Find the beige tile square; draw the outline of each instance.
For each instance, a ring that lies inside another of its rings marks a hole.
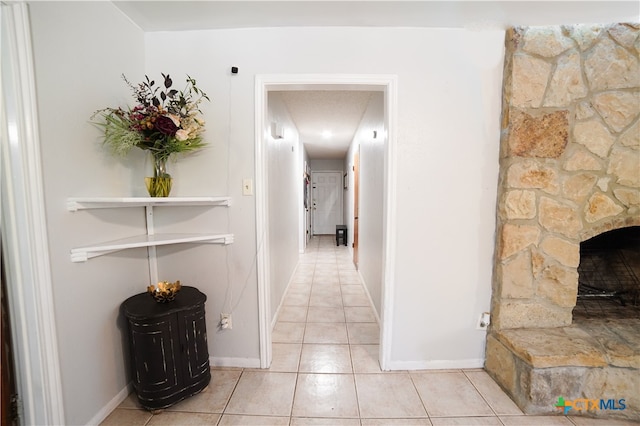
[[[305,330],[305,323],[300,323],[277,322],[273,330],[272,335],[272,343],[302,343]]]
[[[343,285],[361,285],[362,282],[358,273],[354,270],[350,269],[346,270],[339,266],[339,273],[340,283]]]
[[[369,307],[370,305],[369,300],[365,294],[343,294],[342,296],[343,306],[356,306]]]
[[[280,343],[272,343],[272,362],[269,371],[280,372],[297,372],[299,364],[300,356],[302,349],[302,344]]]
[[[342,293],[338,284],[330,284],[322,285],[314,284],[311,293],[311,297],[340,297]]]
[[[169,426],[182,425],[187,426],[191,425],[195,426],[206,425],[216,425],[220,418],[220,414],[196,413],[174,412],[161,412],[163,413],[155,414],[147,424],[147,426]]]
[[[340,307],[329,307],[311,306],[308,311],[307,322],[336,322],[345,323],[345,311]]]
[[[352,373],[350,350],[348,345],[312,344],[304,344],[302,348],[302,354],[300,360],[299,372],[303,373]]]
[[[220,421],[219,426],[285,426],[289,425],[289,417],[263,416],[254,416],[232,415],[224,414]]]
[[[379,364],[379,345],[359,345],[351,344],[350,348],[354,373],[381,373],[382,371]]]
[[[342,298],[341,296],[316,296],[311,297],[309,301],[309,306],[324,307],[330,307],[341,308],[343,307]]]
[[[291,420],[291,426],[360,426],[360,419],[336,418],[319,418],[297,417],[293,417]]]
[[[150,412],[143,410],[117,408],[111,412],[101,424],[101,426],[145,426],[152,416]]]
[[[308,323],[305,330],[303,342],[306,344],[308,343],[325,344],[347,344],[348,340],[346,327],[344,323]]]
[[[283,300],[283,306],[308,306],[309,304],[310,290],[308,293],[298,292],[288,292],[285,296]]]
[[[462,372],[452,372],[448,373],[438,372],[419,372],[410,374],[430,417],[452,417],[475,416],[491,416],[495,415],[489,406],[483,399],[472,384]]]
[[[573,424],[567,417],[556,415],[554,416],[500,416],[500,419],[505,426],[573,426]]]
[[[377,322],[374,312],[373,308],[369,307],[351,306],[345,306],[344,309],[345,318],[347,322]]]
[[[366,298],[366,294],[364,289],[361,284],[355,285],[351,284],[345,286],[343,282],[341,286],[342,294],[344,295],[365,296]]]
[[[290,416],[296,382],[296,373],[244,371],[233,393],[224,413],[229,414],[257,415],[270,416]]]
[[[431,421],[434,426],[502,426],[501,420],[497,417],[488,417],[437,417],[431,418]]]
[[[356,374],[355,377],[361,418],[404,418],[427,417],[427,414],[418,394],[412,384],[410,375],[405,373],[398,374]]]
[[[222,413],[237,383],[242,372],[241,370],[211,370],[211,380],[208,386],[203,391],[184,400],[168,408],[167,411],[176,411],[200,413]]]
[[[297,417],[335,417],[358,418],[358,411],[355,387],[353,375],[331,374],[301,374],[298,377],[292,416]]]
[[[307,314],[308,308],[305,306],[282,306],[279,312],[277,321],[288,322],[305,322],[307,318]]]
[[[131,392],[127,397],[118,407],[118,408],[139,409],[141,410],[144,409],[140,404],[138,400],[137,396],[135,392]]]
[[[422,426],[426,425],[428,426],[432,425],[431,421],[426,418],[416,418],[392,419],[387,418],[383,419],[361,419],[361,425],[364,426]]]
[[[501,415],[525,415],[518,407],[490,376],[484,371],[478,370],[476,371],[464,371],[464,373],[469,379],[491,407],[496,414]]]
[[[377,323],[347,323],[348,336],[350,344],[378,344],[379,342],[380,329]]]

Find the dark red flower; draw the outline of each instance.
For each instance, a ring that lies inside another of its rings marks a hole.
[[[162,133],[170,136],[174,136],[178,128],[170,118],[166,116],[161,115],[156,118],[155,124],[155,128]]]

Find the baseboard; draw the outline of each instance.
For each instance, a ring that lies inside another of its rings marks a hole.
[[[130,381],[125,387],[96,414],[92,419],[87,422],[87,425],[100,425],[109,415],[114,410],[124,401],[133,390],[132,384]]]
[[[369,292],[365,280],[362,275],[360,271],[361,270],[357,270],[358,275],[360,279],[366,295],[375,317],[377,324],[380,325],[381,321],[378,313],[376,309],[375,310],[375,305]]]
[[[394,361],[390,360],[388,364],[390,370],[430,370],[453,369],[470,369],[483,368],[485,360],[483,357],[479,359],[451,360],[412,361]]]
[[[210,367],[224,367],[247,368],[260,368],[260,358],[245,358],[223,357],[210,357]]]
[[[273,330],[276,324],[281,310],[283,306],[284,300],[291,285],[292,285],[297,269],[300,264],[299,260],[291,275],[282,296],[271,323],[271,330]]]

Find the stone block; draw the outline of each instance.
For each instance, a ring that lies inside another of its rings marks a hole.
[[[573,206],[565,205],[546,197],[541,197],[539,208],[539,222],[547,230],[564,235],[570,238],[576,238],[579,232],[583,227],[579,214]]]
[[[505,259],[523,250],[531,245],[537,245],[541,231],[535,226],[519,225],[505,224],[502,229],[501,234],[501,247],[500,258]]]
[[[536,215],[536,197],[534,191],[520,190],[511,190],[506,193],[503,206],[505,218],[509,220],[520,219],[533,219]]]
[[[595,108],[603,118],[607,125],[616,132],[621,131],[634,121],[640,112],[640,92],[630,92],[614,91],[601,93],[594,95],[592,103]]]
[[[565,326],[570,324],[572,320],[572,316],[571,309],[557,307],[552,307],[539,301],[507,300],[501,300],[500,306],[491,314],[495,313],[495,322],[496,328],[502,330],[506,329],[525,328],[547,328]]]
[[[580,262],[580,248],[579,244],[553,236],[546,236],[540,244],[540,248],[548,255],[562,264],[569,267],[577,268]]]
[[[572,40],[564,35],[561,27],[549,26],[551,27],[529,27],[525,33],[523,39],[523,46],[522,48],[525,52],[549,58],[554,57],[569,49],[574,46]]]
[[[554,158],[560,157],[564,151],[568,141],[569,126],[568,119],[568,111],[564,110],[537,116],[518,111],[511,112],[511,120],[508,144],[512,155],[523,157]]]
[[[593,155],[586,152],[582,149],[573,152],[567,159],[563,165],[563,169],[567,171],[595,171],[602,170],[603,168],[601,161],[593,156]]]
[[[552,68],[551,64],[543,60],[526,55],[518,54],[513,57],[512,67],[511,86],[511,97],[510,104],[515,107],[531,107],[535,108],[540,107],[543,99],[550,73]]]
[[[572,39],[576,41],[581,50],[584,51],[588,49],[593,45],[600,35],[604,29],[604,27],[600,25],[578,24],[565,27],[568,31]]]
[[[587,53],[584,62],[584,68],[586,77],[591,90],[597,91],[626,88],[632,88],[640,86],[640,69],[637,57],[624,48],[608,38],[603,38]]]
[[[580,55],[574,51],[559,58],[557,62],[556,69],[551,80],[543,106],[548,107],[567,107],[572,104],[575,100],[583,98],[587,95],[588,91],[587,87],[582,78],[581,62]]]
[[[614,175],[616,178],[616,182],[622,185],[638,188],[640,188],[640,151],[636,150],[616,147],[615,146],[611,153],[607,173]]]
[[[635,206],[640,206],[640,190],[636,189],[619,188],[613,191],[616,198],[618,200],[626,206],[628,207]]]
[[[562,181],[562,192],[566,198],[580,204],[590,195],[597,181],[597,176],[589,173],[582,173],[568,176]]]
[[[516,383],[517,371],[513,353],[509,350],[491,334],[487,336],[485,360],[485,368],[487,371],[501,387],[509,392],[514,392],[516,388]]]
[[[525,251],[520,254],[510,261],[504,264],[499,266],[499,273],[502,279],[501,298],[528,298],[532,297],[534,293],[533,288],[533,279],[531,267],[531,260],[530,253]]]
[[[624,209],[604,193],[598,192],[590,197],[586,206],[585,207],[585,220],[590,223],[593,223],[606,218],[615,216],[622,212]]]
[[[557,172],[553,168],[542,165],[535,161],[529,160],[513,163],[507,170],[507,184],[509,188],[540,189],[551,194],[557,194],[559,191],[558,177]]]
[[[602,158],[606,158],[611,148],[615,141],[615,138],[603,124],[595,118],[588,121],[576,123],[573,129],[573,134],[575,142],[584,146],[590,151]]]
[[[640,121],[637,121],[619,137],[618,143],[622,146],[628,147],[636,149],[640,149]]]
[[[557,265],[548,265],[542,272],[540,277],[537,281],[537,285],[536,294],[548,300],[558,306],[566,308],[573,308],[576,304],[578,281],[578,274],[575,269],[571,270]]]

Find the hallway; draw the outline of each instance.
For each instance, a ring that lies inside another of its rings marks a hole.
[[[625,421],[595,420],[580,416],[525,416],[482,369],[381,372],[378,365],[379,327],[346,246],[336,247],[333,235],[312,238],[306,254],[302,255],[273,332],[273,361],[270,369],[212,368],[212,381],[206,390],[158,414],[152,414],[139,408],[132,393],[102,424],[107,425],[274,425],[455,425],[627,425]]]

